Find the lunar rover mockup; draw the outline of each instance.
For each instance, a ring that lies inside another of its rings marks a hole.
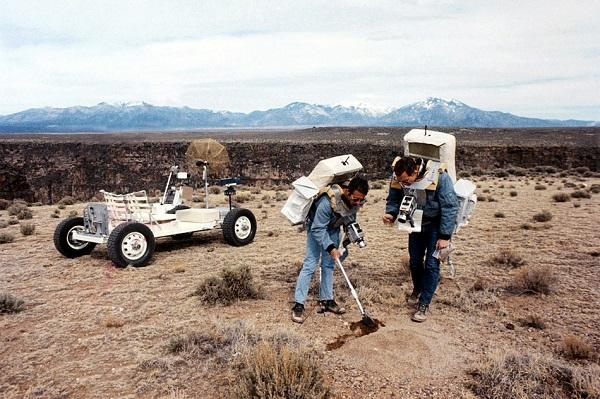
[[[210,208],[208,201],[209,166],[212,174],[224,171],[227,167],[229,159],[224,147],[213,140],[197,140],[191,143],[186,153],[186,160],[189,168],[202,173],[205,191],[205,208],[194,208],[184,205],[184,198],[191,201],[191,188],[184,184],[188,178],[188,173],[181,171],[178,166],[171,167],[164,193],[158,204],[149,202],[146,192],[142,191],[126,194],[115,194],[101,190],[105,201],[86,204],[82,217],[73,217],[62,221],[57,227],[54,234],[54,243],[57,250],[66,257],[73,258],[89,254],[97,244],[106,244],[109,256],[115,265],[122,267],[129,265],[136,266],[146,265],[152,258],[157,238],[168,237],[175,239],[183,239],[191,237],[195,232],[222,229],[225,241],[231,245],[242,246],[251,242],[254,238],[257,226],[255,217],[250,210],[232,207],[232,197],[235,193],[235,185],[239,183],[239,179],[222,179],[215,182],[226,187],[225,194],[229,199],[229,207],[217,208]]]

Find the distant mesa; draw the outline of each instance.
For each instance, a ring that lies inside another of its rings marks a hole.
[[[121,131],[220,128],[301,127],[324,126],[418,126],[427,125],[441,127],[512,128],[527,127],[569,127],[600,126],[600,122],[575,120],[551,120],[521,117],[507,113],[496,111],[485,111],[471,107],[457,100],[446,100],[438,98],[427,98],[426,100],[383,112],[359,106],[331,106],[294,102],[280,108],[242,113],[183,107],[155,106],[144,102],[111,104],[104,102],[92,107],[78,106],[63,108],[36,108],[0,117],[0,132],[18,133],[27,132]]]

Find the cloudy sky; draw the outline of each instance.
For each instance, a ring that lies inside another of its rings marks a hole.
[[[334,105],[366,105],[376,108],[398,107],[430,97],[454,98],[483,110],[499,110],[532,117],[600,120],[600,0],[490,1],[415,0],[409,1],[281,1],[172,1],[58,1],[0,0],[0,115],[35,107],[145,101],[155,105],[187,106],[217,110],[247,111],[280,107],[294,101]]]

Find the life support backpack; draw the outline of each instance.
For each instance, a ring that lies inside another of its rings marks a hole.
[[[340,184],[351,179],[355,174],[363,169],[362,165],[353,155],[349,154],[326,159],[319,162],[308,176],[303,176],[294,181],[292,185],[294,188],[281,211],[282,214],[294,225],[304,223],[307,217],[313,202],[322,195],[327,194],[330,198],[334,212],[339,213],[343,216],[343,206],[336,210],[336,207],[341,199],[341,191]],[[339,195],[335,193],[339,191]]]

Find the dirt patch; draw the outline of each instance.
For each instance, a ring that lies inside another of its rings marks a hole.
[[[359,321],[351,323],[350,326],[351,333],[344,334],[334,340],[326,345],[326,349],[329,351],[333,350],[338,349],[344,345],[348,341],[352,339],[358,338],[378,331],[380,327],[385,327],[384,323],[376,319],[372,319],[371,318],[372,322],[367,322],[363,319]]]

